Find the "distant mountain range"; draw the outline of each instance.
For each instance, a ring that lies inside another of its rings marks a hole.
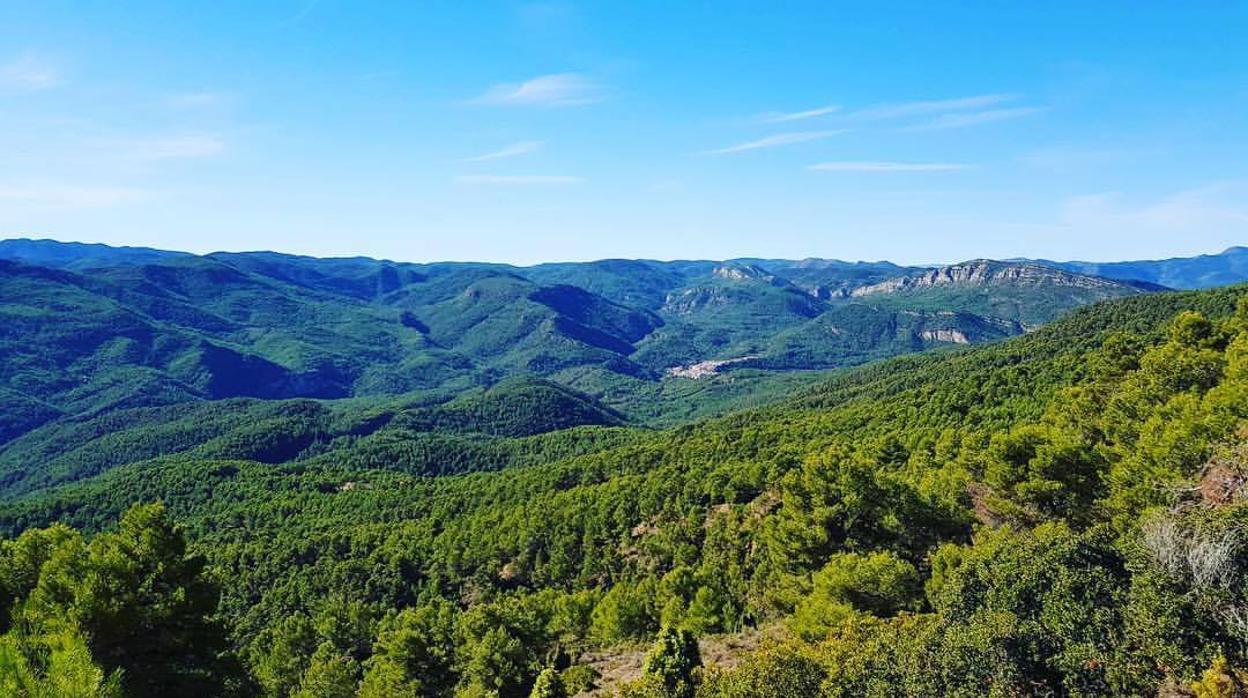
[[[1238,283],[1248,277],[1248,247],[1236,246],[1217,254],[1149,261],[1132,261],[1101,263],[1089,262],[1052,262],[1038,259],[1038,263],[1078,273],[1096,275],[1112,279],[1145,281],[1174,289],[1192,290]]]
[[[987,341],[1025,332],[1083,304],[1174,287],[1198,287],[1248,279],[1248,249],[1199,258],[1100,265],[1092,275],[1083,263],[978,260],[936,268],[819,259],[699,261],[609,260],[524,267],[479,263],[410,264],[365,258],[322,259],[265,252],[197,255],[149,249],[9,239],[0,247],[0,443],[52,420],[93,417],[114,410],[229,398],[345,398],[423,393],[443,398],[513,377],[546,378],[600,402],[592,410],[661,416],[663,399],[678,408],[753,394],[785,371],[835,368],[933,347]]]

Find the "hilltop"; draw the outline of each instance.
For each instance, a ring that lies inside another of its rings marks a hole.
[[[413,264],[363,258],[318,259],[265,252],[193,254],[13,239],[0,243],[0,297],[3,303],[0,442],[57,419],[86,418],[113,410],[232,398],[289,399],[381,398],[418,392],[444,397],[513,377],[542,377],[576,390],[635,420],[667,422],[760,399],[790,385],[817,379],[815,373],[909,352],[999,339],[1029,330],[1089,302],[1162,290],[1155,285],[1111,280],[1024,263],[976,262],[933,270],[831,260],[752,260],[665,262],[626,259],[520,267],[469,263]]]

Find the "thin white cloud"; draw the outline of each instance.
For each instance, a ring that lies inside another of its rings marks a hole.
[[[508,145],[495,151],[472,157],[462,159],[461,162],[483,162],[509,158],[536,152],[543,147],[543,142],[539,141],[520,141]]]
[[[818,171],[869,173],[915,172],[945,172],[969,169],[970,165],[959,163],[937,163],[881,161],[836,161],[813,164],[808,169]]]
[[[1018,99],[1016,94],[989,94],[939,100],[914,101],[902,103],[877,105],[853,112],[850,116],[862,119],[890,119],[984,108]]]
[[[1025,117],[1039,112],[1041,108],[1031,107],[1017,107],[969,112],[941,114],[927,123],[911,127],[906,130],[921,131],[940,130],[973,126]]]
[[[1052,202],[1052,214],[1034,219],[972,220],[958,222],[957,230],[982,230],[989,239],[1010,240],[1015,246],[1021,241],[1033,246],[1026,256],[1059,259],[1075,256],[1071,251],[1089,244],[1111,242],[1096,257],[1113,256],[1112,250],[1126,246],[1135,250],[1134,255],[1140,258],[1154,258],[1214,251],[1219,247],[1242,245],[1248,238],[1248,179],[1214,181],[1160,194],[1140,194],[1123,191],[1097,192],[1059,198]],[[1019,254],[1017,247],[1006,254],[995,253],[998,257]]]
[[[44,58],[32,52],[25,52],[0,67],[0,85],[17,89],[34,91],[50,89],[60,85],[63,80],[60,71]]]
[[[790,122],[815,118],[831,114],[840,111],[841,107],[836,105],[828,105],[828,106],[793,112],[775,112],[765,115],[763,121],[770,123],[781,123]]]
[[[1018,158],[1019,162],[1027,167],[1049,174],[1064,175],[1079,172],[1085,172],[1113,165],[1126,163],[1148,156],[1155,156],[1159,151],[1155,148],[1108,148],[1097,145],[1080,145],[1058,144],[1037,149]]]
[[[106,144],[116,149],[123,158],[145,162],[210,157],[223,153],[226,147],[224,141],[213,135],[188,135],[112,143]]]
[[[49,186],[37,187],[0,185],[0,201],[58,207],[103,207],[138,202],[151,198],[151,192],[147,190],[123,187],[95,187]]]
[[[602,86],[582,74],[569,72],[539,76],[521,83],[510,83],[495,85],[472,101],[477,104],[505,106],[544,106],[549,107],[585,105],[601,101],[604,96]]]
[[[310,14],[316,7],[319,3],[319,0],[305,0],[302,5],[295,14],[285,21],[283,24],[294,24],[300,22]]]
[[[1096,232],[1105,231],[1134,230],[1144,233],[1202,234],[1225,232],[1248,233],[1248,207],[1242,203],[1248,199],[1248,181],[1226,181],[1173,193],[1156,200],[1132,203],[1122,193],[1112,192],[1074,196],[1063,200],[1059,206],[1058,223],[1065,227]]]
[[[168,98],[168,104],[173,107],[190,109],[214,107],[227,102],[227,96],[221,92],[201,91],[174,95]]]
[[[581,182],[584,178],[573,176],[539,175],[462,175],[455,177],[455,182],[470,184],[532,185],[551,184],[572,184]]]
[[[700,154],[711,155],[729,154],[821,140],[845,133],[846,129],[837,129],[834,130],[796,132],[777,134],[759,139],[745,142],[722,148],[704,151]]]

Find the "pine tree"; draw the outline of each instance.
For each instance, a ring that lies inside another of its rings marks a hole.
[[[529,698],[568,698],[567,690],[559,673],[552,668],[546,668],[538,675]]]
[[[696,637],[689,631],[669,627],[660,631],[654,645],[643,666],[643,675],[656,681],[663,686],[665,694],[673,698],[692,698],[695,689],[694,672],[701,664],[701,657]]]

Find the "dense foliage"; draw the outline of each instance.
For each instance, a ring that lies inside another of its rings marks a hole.
[[[211,618],[217,602],[217,589],[203,578],[203,559],[187,555],[184,538],[160,505],[135,506],[123,516],[116,531],[86,541],[76,532],[64,526],[30,530],[0,546],[0,630],[0,686],[11,696],[114,696],[214,695],[246,690],[246,677],[226,651],[225,631]]]
[[[230,398],[289,399],[383,398],[416,392],[442,398],[516,377],[546,377],[650,423],[694,417],[794,383],[792,371],[835,368],[961,341],[984,341],[1018,333],[1026,323],[1044,322],[1078,305],[1141,292],[1136,286],[1049,269],[1044,284],[995,283],[972,293],[913,293],[886,303],[880,295],[858,300],[847,295],[856,287],[910,271],[893,265],[821,261],[815,264],[769,260],[767,269],[754,263],[611,261],[526,267],[469,263],[408,264],[362,258],[322,259],[265,253],[195,255],[38,241],[0,241],[0,446],[47,423],[70,424],[115,411]],[[704,381],[665,377],[668,370],[711,360],[735,360],[730,369],[752,371],[739,382],[726,375]]]
[[[573,694],[599,680],[586,662],[592,653],[656,642],[628,696],[965,695],[1212,695],[1242,680],[1248,636],[1243,525],[1248,446],[1248,306],[1241,289],[1138,297],[1086,309],[1027,336],[983,347],[899,359],[841,374],[780,404],[660,431],[614,426],[607,411],[602,422],[531,436],[487,408],[296,402],[237,404],[251,416],[206,438],[185,435],[217,428],[205,411],[145,421],[145,413],[125,413],[131,442],[152,445],[132,459],[94,454],[88,444],[125,431],[98,424],[29,446],[79,469],[76,475],[4,495],[0,523],[12,536],[0,553],[0,589],[8,620],[0,655],[0,681],[36,696],[49,681],[94,687],[81,695],[148,695],[153,690],[286,696],[512,696]],[[778,631],[733,669],[709,667],[692,638],[765,626]],[[408,449],[433,436],[463,445],[414,457]],[[432,468],[462,448],[462,468]]]

